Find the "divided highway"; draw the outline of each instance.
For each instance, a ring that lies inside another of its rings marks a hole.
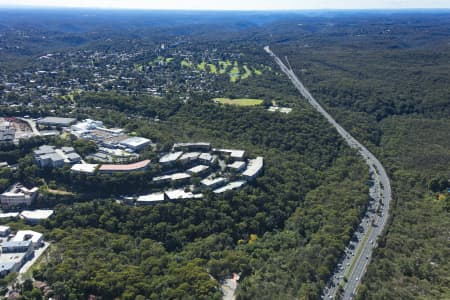
[[[392,199],[390,181],[384,168],[377,158],[365,147],[352,136],[341,126],[337,123],[334,119],[314,98],[298,78],[291,68],[288,68],[267,46],[263,49],[272,56],[281,69],[289,78],[294,85],[310,104],[332,124],[350,147],[357,150],[368,166],[371,178],[373,184],[370,189],[370,201],[369,206],[363,219],[335,270],[323,292],[322,298],[327,299],[342,299],[346,300],[354,298],[356,294],[362,277],[365,273],[368,265],[372,256],[373,249],[376,245],[377,238],[381,235],[387,223],[390,203]],[[342,289],[338,289],[341,285]]]

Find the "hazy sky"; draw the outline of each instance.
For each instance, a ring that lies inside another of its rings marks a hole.
[[[295,9],[313,9],[334,8],[343,9],[392,8],[396,9],[407,8],[450,8],[450,0],[225,0],[221,1],[215,0],[0,0],[0,6],[37,6],[46,7],[50,6],[61,7],[81,7],[104,8],[128,8],[132,9],[136,8],[155,9],[182,9],[205,10],[269,10],[280,9],[284,10]]]

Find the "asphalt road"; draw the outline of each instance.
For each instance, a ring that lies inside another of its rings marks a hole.
[[[365,273],[368,265],[372,256],[373,249],[376,245],[377,238],[381,235],[387,223],[390,203],[392,199],[390,181],[384,168],[377,158],[365,147],[352,136],[341,126],[337,123],[334,119],[314,98],[301,82],[293,71],[289,68],[266,46],[264,50],[272,56],[281,69],[289,78],[294,85],[310,104],[332,124],[350,147],[357,150],[368,166],[372,182],[372,185],[369,191],[371,199],[366,213],[346,250],[324,290],[321,298],[332,299],[338,298],[346,300],[354,298],[356,294],[362,277]],[[339,291],[339,286],[343,286],[343,290]]]

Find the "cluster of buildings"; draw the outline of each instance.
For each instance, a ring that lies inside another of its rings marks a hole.
[[[278,112],[286,114],[289,114],[292,110],[292,108],[284,107],[274,106],[270,106],[267,110],[270,112]]]
[[[87,119],[70,126],[69,132],[79,138],[94,142],[98,147],[98,152],[90,155],[86,158],[101,162],[111,162],[124,161],[137,158],[139,152],[152,144],[151,140],[146,138],[130,136],[124,132],[124,129],[118,128],[106,128],[102,121]]]
[[[36,250],[37,250],[44,246],[43,234],[30,230],[20,230],[15,234],[11,234],[11,230],[9,226],[0,226],[0,245],[1,249],[0,258],[0,277],[3,277],[11,272],[19,272],[25,263],[33,258]]]
[[[63,166],[67,164],[73,164],[81,162],[81,157],[75,152],[74,148],[70,147],[64,147],[57,149],[54,146],[44,145],[35,150],[34,151],[34,155],[36,163],[40,167],[47,167],[58,168]]]
[[[182,199],[195,199],[202,198],[203,194],[198,191],[209,190],[216,194],[220,194],[229,191],[241,188],[261,174],[264,165],[262,156],[254,159],[247,159],[245,150],[212,148],[210,143],[175,143],[170,153],[163,154],[159,159],[159,163],[162,169],[162,174],[153,177],[152,181],[155,187],[163,188],[170,186],[172,189],[134,198],[136,205],[144,205],[157,203],[162,201]]]

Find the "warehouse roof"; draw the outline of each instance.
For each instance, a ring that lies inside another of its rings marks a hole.
[[[53,117],[46,117],[37,121],[38,124],[51,125],[69,126],[77,121],[76,119],[72,118]]]

